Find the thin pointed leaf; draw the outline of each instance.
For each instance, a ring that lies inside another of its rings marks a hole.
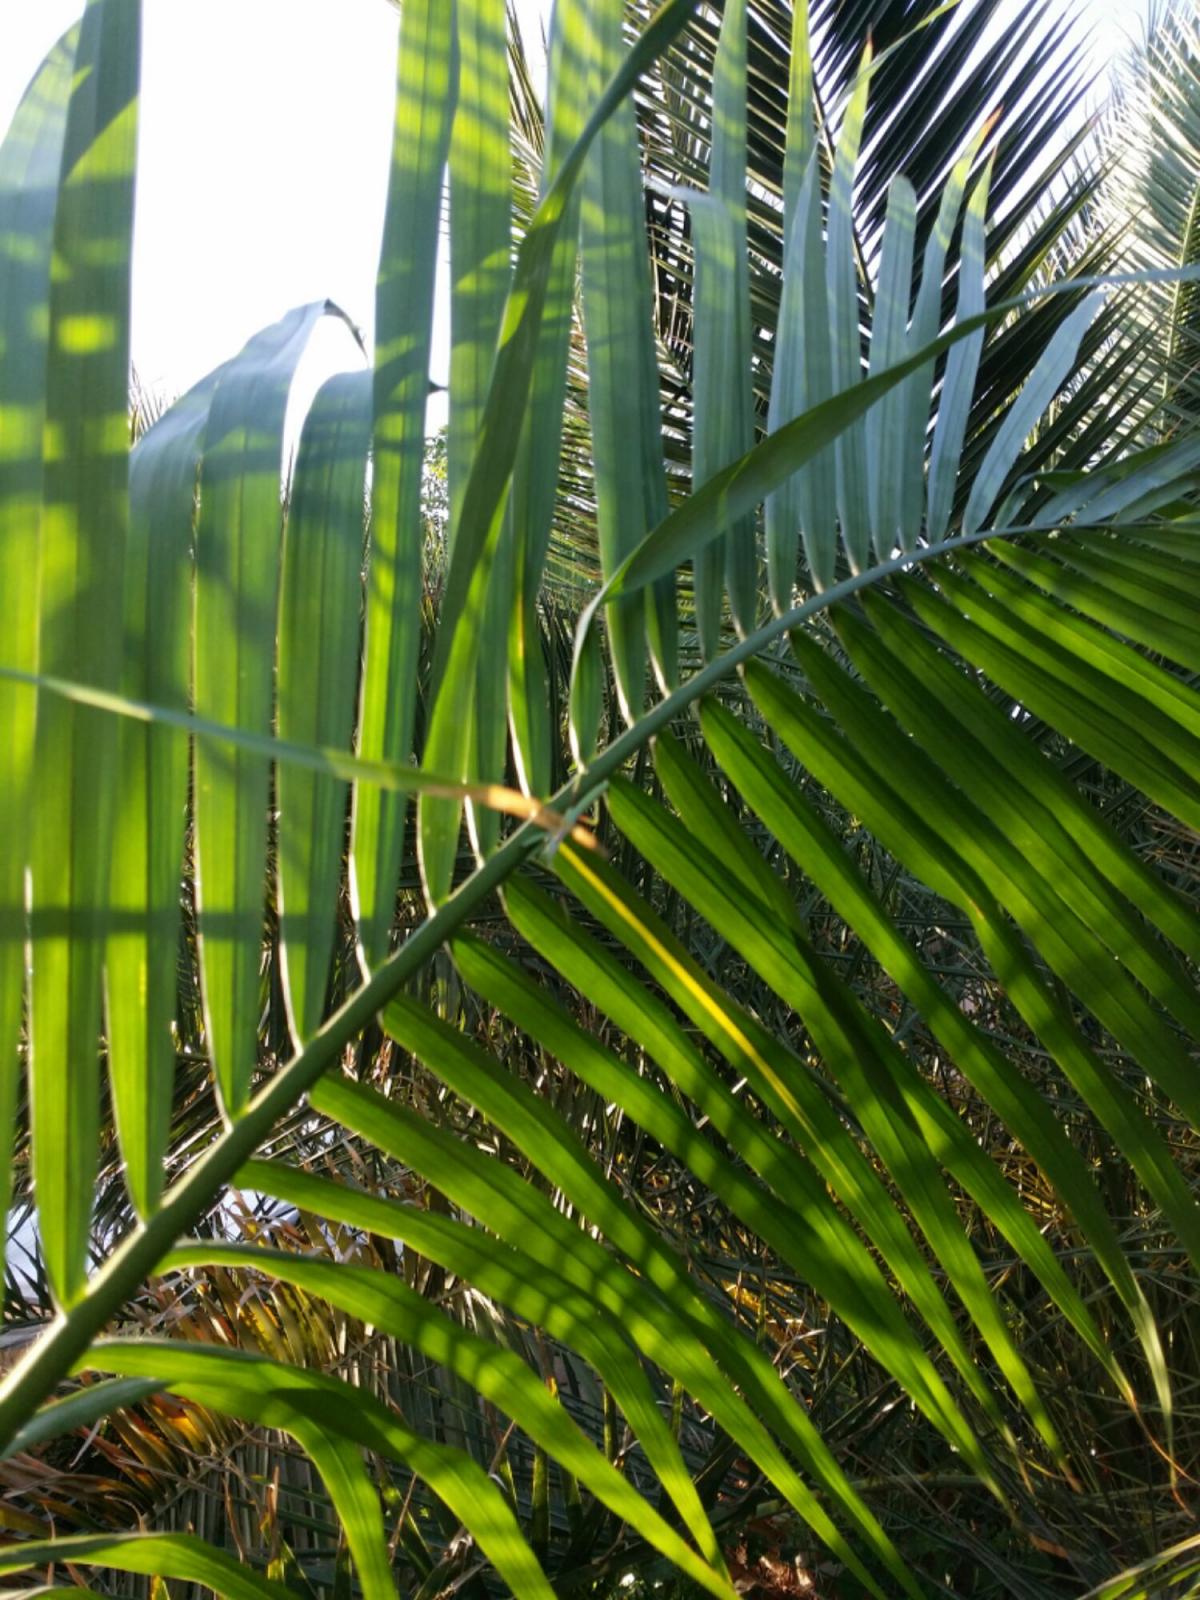
[[[712,137],[707,195],[690,197],[695,264],[693,335],[693,483],[702,484],[752,446],[754,435],[750,364],[751,355],[746,192],[747,90],[747,0],[729,0],[724,8],[713,73]],[[754,519],[744,516],[721,528],[718,539],[706,546],[695,561],[696,622],[704,655],[711,659],[719,648],[723,594],[727,585],[734,623],[743,634],[754,627],[757,585]]]
[[[1088,280],[1066,280],[1012,300],[998,302],[964,323],[957,323],[928,345],[878,377],[864,377],[851,388],[813,406],[760,441],[746,455],[695,491],[647,536],[593,600],[580,623],[589,625],[597,607],[671,572],[709,542],[730,519],[751,510],[894,387],[967,337],[1035,298],[1074,290]]]
[[[707,701],[702,711],[706,740],[725,770],[790,853],[918,1008],[954,1058],[1056,1184],[1143,1332],[1154,1332],[1152,1319],[1085,1165],[1042,1099],[1006,1066],[1003,1056],[945,995],[883,911],[836,836],[752,736],[720,705]],[[1028,1213],[1002,1182],[1003,1195],[989,1193],[987,1208],[1124,1391],[1130,1390],[1101,1334]],[[755,674],[754,690],[776,730],[786,738],[795,697],[771,675]],[[1153,1355],[1161,1367],[1163,1357],[1154,1333]],[[968,1154],[965,1164],[973,1169],[979,1164]]]
[[[305,422],[298,449],[284,547],[278,638],[278,731],[281,739],[301,745],[350,749],[353,739],[358,680],[366,471],[372,416],[372,379],[366,371],[335,375],[320,388]],[[312,1036],[322,1019],[335,935],[348,795],[347,784],[280,761],[277,768],[279,917],[284,989],[296,1042]]]
[[[623,781],[610,783],[609,802],[617,826],[666,879],[735,947],[803,1021],[815,1046],[841,1086],[880,1158],[886,1163],[911,1212],[1008,1379],[1053,1450],[1060,1451],[1054,1426],[998,1310],[975,1254],[963,1238],[951,1198],[921,1133],[922,1095],[896,1049],[850,993],[823,968],[809,944],[799,934],[779,930],[745,910],[727,872],[692,833]],[[917,1253],[911,1249],[896,1256],[894,1271],[906,1273],[905,1284],[985,1411],[1000,1422],[994,1396],[980,1377],[953,1324]],[[986,1482],[991,1476],[985,1460],[978,1453],[972,1464]]]
[[[606,87],[547,190],[522,241],[509,292],[477,449],[464,497],[455,553],[446,581],[432,669],[433,708],[424,752],[426,763],[437,770],[461,776],[473,727],[472,707],[478,668],[481,627],[512,474],[538,366],[541,318],[558,259],[557,243],[578,217],[571,200],[584,162],[593,142],[647,67],[682,28],[696,0],[669,0],[651,20]],[[450,888],[460,826],[459,807],[426,799],[418,809],[418,855],[427,898],[436,904]],[[518,584],[537,583],[537,575],[518,565]],[[572,71],[586,73],[586,63],[573,59]]]
[[[1113,657],[1103,631],[1022,586],[1003,569],[976,569],[982,584],[948,571],[941,577],[944,588],[958,609],[953,612],[929,594],[913,594],[914,606],[925,620],[932,613],[937,631],[1030,709],[1193,827],[1200,827],[1200,777],[1195,770],[1195,741],[1173,716],[1124,680],[1141,676],[1141,664],[1125,652]]]
[[[454,953],[467,980],[593,1088],[604,1101],[617,1104],[693,1172],[796,1271],[804,1274],[940,1426],[951,1408],[923,1351],[897,1312],[889,1291],[858,1240],[838,1215],[823,1207],[809,1168],[770,1150],[773,1141],[758,1134],[732,1099],[706,1084],[704,1068],[690,1075],[688,1089],[743,1156],[763,1167],[778,1196],[745,1181],[735,1167],[702,1139],[676,1104],[601,1048],[498,957],[482,948],[457,942]],[[535,938],[538,949],[559,951],[559,961],[572,966],[571,955],[561,953],[572,932],[564,919],[553,917],[545,900],[514,878],[505,899],[514,906],[514,923]],[[641,1044],[646,1034],[634,1023],[632,1036]],[[638,1000],[648,1008],[651,998],[643,993]]]
[[[1071,567],[1019,547],[1005,545],[996,552],[998,557],[1035,583],[1044,592],[1071,604],[1081,613],[1107,625],[1126,638],[1194,671],[1200,670],[1200,644],[1190,617],[1186,622],[1165,616],[1161,600],[1135,590],[1118,593],[1108,584],[1101,585]],[[1176,696],[1178,686],[1166,688],[1166,692]]]
[[[862,381],[862,349],[859,324],[859,288],[855,249],[853,190],[868,93],[871,49],[868,43],[839,133],[829,202],[827,244],[827,283],[833,389],[838,394],[852,389]],[[861,420],[853,420],[839,433],[836,446],[837,500],[843,546],[852,570],[856,572],[868,565],[870,533],[865,427]]]
[[[1100,296],[1092,295],[1076,308],[1057,331],[1017,398],[1009,409],[975,477],[963,516],[963,534],[973,534],[982,526],[1030,433],[1073,369],[1081,340],[1104,304]]]
[[[281,481],[283,430],[292,377],[326,302],[299,307],[251,340],[238,358],[225,367],[212,398],[204,440],[196,544],[195,706],[200,715],[263,735],[271,733],[282,518]],[[196,890],[207,1040],[225,1112],[236,1117],[246,1104],[256,1063],[267,841],[268,763],[240,749],[218,752],[200,740],[195,755]]]
[[[1123,462],[1117,481],[1106,483],[1103,476],[1084,474],[1078,484],[1059,493],[1033,518],[1033,526],[1053,526],[1072,518],[1095,525],[1132,519],[1154,509],[1152,495],[1161,490],[1173,498],[1179,491],[1180,480],[1200,464],[1200,440],[1186,439],[1165,447],[1153,447],[1135,456],[1132,462]],[[1138,467],[1138,456],[1145,464]]]
[[[653,334],[652,297],[637,130],[632,103],[626,102],[605,125],[589,157],[583,182],[581,243],[582,297],[588,361],[588,406],[591,423],[598,540],[602,574],[606,579],[667,511],[657,362]],[[646,673],[645,648],[646,601],[641,596],[612,607],[606,621],[618,699],[625,721],[634,722],[644,706]],[[592,80],[594,94],[619,63],[622,44],[622,14],[618,7],[605,7],[596,18]],[[660,649],[659,672],[668,682],[675,663],[662,663]]]
[[[513,462],[511,495],[514,548],[513,595],[508,644],[508,693],[514,757],[522,786],[529,794],[544,795],[553,787],[555,734],[549,711],[549,689],[538,618],[538,597],[548,548],[558,486],[568,358],[574,311],[579,233],[578,198],[572,195],[553,249],[529,389],[528,412]],[[589,0],[554,0],[548,47],[546,114],[539,198],[543,200],[586,124],[592,25]]]
[[[908,308],[912,290],[913,244],[917,204],[916,195],[907,180],[899,176],[890,184],[871,339],[869,373],[875,375],[901,360],[908,348]],[[865,428],[872,540],[877,560],[886,560],[897,543],[908,549],[915,531],[906,527],[901,496],[905,415],[901,408],[916,380],[911,379],[894,389],[866,415]]]
[[[989,119],[980,125],[951,171],[944,187],[935,222],[925,245],[921,277],[908,338],[908,349],[919,349],[934,339],[940,327],[946,257],[973,160],[994,119]],[[900,473],[897,492],[902,549],[916,548],[925,496],[925,460],[926,438],[935,367],[931,361],[899,391],[893,391],[895,408],[891,420],[899,429],[898,463]],[[981,192],[977,187],[975,198],[980,204],[980,229],[987,192],[986,175]],[[978,306],[971,309],[983,310],[981,256]],[[978,343],[971,341],[954,349],[969,353]],[[959,321],[967,314],[967,306],[960,301]],[[968,360],[967,365],[973,379],[975,364]]]
[[[1200,1010],[1184,970],[1098,868],[1101,862],[1121,881],[1144,892],[1155,880],[1137,872],[1135,857],[1123,866],[1124,851],[1057,773],[993,704],[976,693],[943,655],[907,638],[909,629],[888,605],[867,602],[867,610],[879,633],[860,628],[851,618],[839,617],[839,628],[865,681],[956,784],[997,826],[1027,865],[1030,892],[1051,916],[1059,915],[1055,898],[1070,908],[1071,939],[1081,952],[1090,952],[1096,970],[1106,972],[1105,987],[1121,994],[1133,1017],[1143,1009],[1125,974],[1109,971],[1112,956],[1194,1036],[1200,1038]],[[1171,1053],[1171,1045],[1162,1041],[1147,1054],[1158,1060]],[[1193,917],[1191,945],[1195,949],[1200,928]],[[940,693],[935,712],[930,690],[935,684]],[[1168,899],[1161,887],[1155,905]],[[1081,849],[1081,838],[1088,838],[1091,849]],[[1087,931],[1075,932],[1076,918]]]
[[[364,758],[398,764],[412,757],[420,620],[423,533],[420,504],[439,218],[457,85],[457,51],[454,7],[443,0],[406,0],[401,20],[389,189],[377,281],[371,530],[359,747]],[[353,865],[362,953],[369,967],[387,955],[404,848],[407,803],[402,797],[358,790]]]
[[[134,1405],[160,1390],[164,1386],[156,1378],[107,1379],[84,1386],[72,1394],[43,1406],[13,1438],[0,1457],[4,1459],[26,1452],[45,1442],[93,1425],[115,1410]]]
[[[817,147],[814,89],[814,69],[810,32],[810,10],[808,0],[797,0],[793,7],[789,55],[789,71],[783,195],[785,236],[799,210],[799,194]]]
[[[127,405],[130,275],[141,13],[137,0],[90,0],[82,22],[64,141],[54,236],[46,397],[45,466],[40,576],[40,669],[109,689],[119,686],[123,640],[112,619],[121,617],[128,502],[128,434]],[[30,1047],[33,1158],[41,1237],[50,1283],[60,1304],[71,1304],[84,1289],[97,1153],[102,976],[117,768],[116,726],[110,718],[52,697],[38,697],[32,850],[33,942]]]
[[[139,1214],[147,1217],[156,1208],[162,1190],[174,1081],[181,878],[188,792],[189,750],[187,734],[171,724],[140,724],[125,718],[119,732],[118,810],[112,850],[112,897],[115,916],[106,947],[109,1072],[115,1118],[130,1196]],[[193,550],[196,478],[213,394],[225,368],[218,368],[175,403],[135,445],[129,467],[130,518],[125,581],[125,613],[128,636],[141,646],[127,653],[122,688],[126,696],[186,713],[192,694]]]
[[[967,911],[992,968],[1017,1009],[1106,1127],[1169,1217],[1191,1253],[1200,1250],[1200,1220],[1162,1137],[1123,1085],[1106,1069],[1085,1042],[1067,1007],[1051,987],[999,906],[994,892],[993,831],[987,821],[972,810],[970,827],[965,824],[963,797],[933,776],[927,763],[918,759],[909,740],[850,676],[836,667],[812,642],[794,635],[793,650],[849,738],[836,737],[825,720],[806,713],[792,731],[803,738],[790,746],[812,773],[869,823],[886,847],[911,866],[930,887]],[[1045,924],[1039,921],[1034,939],[1042,939]]]
[[[459,85],[449,156],[451,301],[451,341],[447,445],[450,517],[447,559],[451,559],[464,492],[492,369],[510,271],[512,163],[508,136],[509,100],[504,0],[457,0]],[[503,529],[482,625],[474,754],[465,777],[502,781],[507,750],[507,698],[505,676],[496,664],[504,659],[511,608],[511,547],[514,531],[510,520]],[[497,840],[499,819],[493,811],[469,808],[471,833],[480,856],[488,854]]]
[[[982,329],[952,349],[947,358],[930,456],[926,524],[926,536],[931,542],[942,538],[948,525],[984,336]],[[984,227],[992,166],[990,161],[973,190],[966,212],[959,266],[957,320],[961,322],[983,311],[985,304],[984,279],[985,257]]]
[[[76,25],[55,45],[23,96],[0,150],[0,431],[0,592],[5,598],[6,619],[0,646],[0,661],[27,673],[38,668],[38,581],[51,260],[58,182],[79,30]],[[0,1257],[7,1229],[11,1178],[11,1130],[15,1123],[18,1088],[18,1038],[26,991],[26,880],[32,831],[34,747],[38,699],[28,686],[9,680],[0,685],[0,725],[6,730],[0,774],[0,922],[0,1129],[6,1130],[0,1156]]]
[[[218,748],[227,747],[324,775],[363,782],[399,794],[428,794],[491,807],[503,814],[537,822],[537,826],[558,830],[568,819],[522,793],[497,784],[466,784],[454,782],[412,766],[370,762],[332,747],[301,745],[212,721],[179,709],[151,704],[68,681],[0,666],[0,676],[28,684],[52,696],[140,723],[179,728]]]
[[[758,1465],[818,1535],[878,1597],[883,1594],[816,1498],[788,1463],[771,1434],[719,1370],[712,1356],[718,1352],[796,1449],[803,1451],[809,1429],[788,1426],[793,1400],[771,1401],[777,1391],[756,1359],[735,1359],[744,1345],[715,1313],[711,1314],[684,1288],[665,1304],[651,1281],[635,1278],[590,1235],[581,1231],[513,1170],[379,1096],[340,1079],[326,1078],[314,1089],[313,1102],[350,1127],[369,1128],[374,1142],[427,1175],[446,1195],[485,1222],[490,1230],[530,1253],[600,1302],[651,1360],[677,1376]],[[899,1583],[918,1600],[919,1592],[889,1540],[830,1462],[821,1475],[840,1487],[837,1498]],[[460,1064],[478,1055],[464,1040],[413,1012],[407,1014],[425,1030],[431,1027]],[[715,1347],[712,1355],[697,1333],[696,1317]],[[440,1066],[447,1067],[449,1056],[439,1050]],[[636,1225],[628,1214],[620,1232]],[[661,1250],[652,1251],[661,1265]]]
[[[518,1356],[457,1325],[393,1275],[344,1263],[324,1262],[258,1246],[200,1243],[177,1246],[168,1260],[176,1267],[204,1267],[210,1264],[251,1268],[292,1284],[408,1344],[459,1377],[497,1407],[514,1417],[533,1439],[625,1522],[696,1582],[723,1600],[733,1600],[728,1579],[721,1576],[719,1546],[709,1530],[709,1559],[719,1564],[716,1572],[678,1536],[584,1436],[534,1372]]]
[[[814,151],[797,194],[794,215],[788,230],[768,421],[771,434],[831,397],[832,385],[828,305],[822,225],[819,155]],[[826,588],[834,579],[837,559],[836,460],[832,446],[810,454],[766,501],[765,516],[769,573],[773,606],[779,614],[790,607],[795,586],[798,537],[802,533],[807,564],[816,589]]]
[[[209,1408],[268,1428],[279,1428],[292,1436],[308,1455],[324,1482],[350,1549],[364,1600],[393,1600],[396,1594],[379,1496],[367,1472],[352,1424],[355,1404],[361,1393],[339,1382],[242,1351],[175,1340],[140,1340],[135,1344],[113,1340],[96,1344],[87,1363],[128,1376],[155,1366],[167,1388]]]
[[[260,1577],[240,1559],[215,1548],[194,1535],[183,1532],[67,1535],[46,1543],[26,1542],[0,1550],[0,1574],[18,1573],[36,1567],[70,1563],[80,1563],[118,1571],[199,1584],[227,1600],[295,1600],[290,1589]]]
[[[613,1392],[651,1465],[702,1549],[708,1547],[711,1559],[720,1555],[705,1532],[706,1517],[676,1443],[663,1422],[653,1391],[621,1329],[597,1313],[596,1302],[529,1254],[497,1241],[490,1233],[418,1206],[398,1203],[273,1162],[251,1161],[241,1170],[239,1182],[317,1214],[400,1241],[501,1302],[534,1325],[559,1338],[590,1362]]]

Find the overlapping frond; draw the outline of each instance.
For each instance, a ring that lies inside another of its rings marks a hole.
[[[510,250],[512,102],[501,0],[404,5],[375,359],[323,387],[302,434],[290,502],[281,497],[281,433],[295,361],[326,304],[291,311],[128,444],[126,348],[138,6],[95,0],[35,83],[0,157],[5,282],[0,557],[31,599],[0,659],[19,734],[4,765],[3,1108],[28,1091],[36,1221],[54,1319],[0,1388],[0,1440],[26,1448],[162,1394],[293,1441],[320,1478],[345,1556],[310,1580],[387,1596],[404,1568],[424,1595],[470,1581],[477,1560],[519,1597],[670,1572],[728,1600],[746,1563],[728,1539],[766,1503],[862,1593],[922,1596],[941,1583],[935,1515],[914,1540],[889,1491],[902,1476],[969,1496],[1017,1543],[1063,1564],[1052,1593],[1075,1594],[1131,1559],[1189,1565],[1176,1525],[1104,1529],[1111,1476],[1136,1457],[1158,1512],[1191,1445],[1175,1381],[1193,1346],[1146,1256],[1200,1271],[1195,1172],[1199,927],[1186,848],[1200,828],[1193,439],[1122,368],[1151,341],[1094,285],[1051,276],[1109,266],[1115,236],[1086,215],[1098,180],[1050,141],[1083,89],[1064,24],[999,26],[995,6],[800,8],[559,0],[543,137],[518,80],[517,156],[527,217]],[[0,1573],[71,1561],[266,1597],[294,1574],[271,1535],[244,1559],[182,1530],[42,1536],[36,1520],[0,1557]],[[389,1339],[454,1394],[462,1434],[306,1357],[295,1310],[309,1301]],[[445,534],[429,550],[420,504],[437,231],[449,170],[453,338]],[[596,523],[590,593],[575,630],[550,560],[556,508],[576,483]],[[200,1336],[181,1310],[212,1272],[235,1299],[274,1286],[260,1346]],[[109,1089],[127,1193],[106,1261],[90,1271],[102,1083]],[[181,1338],[129,1337],[121,1313],[153,1279],[181,1311]],[[211,1214],[240,1183],[305,1230],[225,1230]],[[905,1418],[904,1471],[862,1471],[861,1426]],[[394,1482],[423,1483],[442,1536],[424,1540],[406,1503],[391,1533]],[[598,1429],[571,1409],[560,1380],[579,1372],[600,1396]],[[207,1096],[187,1142],[172,1132],[180,1092]],[[1166,842],[1155,861],[1125,819],[1135,803]],[[1102,1419],[1090,1438],[1063,1397],[1069,1384]],[[1072,1524],[1073,1504],[1101,1531],[1099,1556]],[[574,440],[568,391],[588,404]]]

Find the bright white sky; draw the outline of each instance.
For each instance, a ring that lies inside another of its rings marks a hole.
[[[295,304],[323,297],[335,299],[370,335],[376,259],[382,223],[390,143],[397,13],[385,0],[175,0],[146,0],[140,168],[134,270],[133,360],[145,386],[174,395]],[[82,9],[82,0],[0,0],[0,131],[6,129],[21,94],[44,54]],[[1121,36],[1112,11],[1141,12],[1092,0],[1101,59]],[[330,324],[314,367],[354,364],[347,338]],[[517,0],[526,37],[536,46],[548,0]]]
[[[134,364],[146,388],[178,394],[294,305],[327,297],[338,302],[371,337],[375,277],[390,151],[398,14],[388,0],[176,0],[145,0],[132,337]],[[45,53],[82,11],[84,0],[0,0],[0,135]],[[310,371],[354,364],[355,352],[343,329],[331,322],[317,332]],[[518,0],[517,8],[534,62],[540,62],[542,0]]]

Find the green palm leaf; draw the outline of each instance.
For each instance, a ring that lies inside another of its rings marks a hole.
[[[91,0],[81,23],[65,123],[54,223],[44,377],[22,362],[38,355],[37,344],[17,354],[32,396],[44,397],[43,476],[39,546],[38,662],[41,670],[115,689],[120,681],[121,639],[111,620],[122,615],[122,584],[129,511],[126,412],[131,229],[134,191],[140,10],[135,0]],[[39,704],[28,798],[37,793],[28,854],[36,948],[30,980],[30,1062],[32,1095],[40,1107],[32,1131],[41,1226],[50,1278],[60,1303],[75,1301],[84,1288],[98,1133],[99,1065],[98,1039],[117,767],[116,729],[110,720],[90,710],[47,699]]]
[[[0,260],[4,353],[0,379],[7,445],[0,483],[0,576],[11,608],[4,661],[28,673],[38,668],[38,548],[44,475],[42,440],[45,417],[49,282],[57,193],[78,34],[73,28],[51,53],[23,98],[0,152],[0,219],[4,244]],[[0,899],[4,921],[0,934],[0,1114],[6,1128],[15,1114],[18,1097],[17,1043],[25,994],[25,872],[30,834],[36,703],[28,688],[8,681],[0,690],[0,711],[9,730],[10,754],[0,794],[0,821],[6,841]],[[3,1228],[7,1226],[10,1194],[7,1175],[3,1181]]]
[[[279,464],[291,374],[324,302],[293,311],[168,410],[129,455],[125,403],[138,7],[95,0],[34,86],[0,155],[5,348],[0,353],[0,565],[21,604],[0,669],[17,736],[2,772],[4,1107],[32,1141],[38,1242],[58,1313],[0,1389],[6,1474],[80,1429],[108,1462],[113,1436],[157,1450],[136,1419],[174,1393],[307,1454],[344,1547],[332,1577],[304,1551],[294,1577],[386,1595],[409,1567],[425,1600],[491,1572],[517,1595],[681,1579],[721,1596],[743,1583],[743,1539],[778,1517],[797,1551],[823,1547],[856,1590],[921,1596],[943,1582],[935,1491],[961,1495],[961,1536],[1010,1592],[1030,1592],[1015,1545],[1073,1564],[1064,1592],[1128,1593],[1191,1566],[1164,1506],[1190,1446],[1191,1341],[1178,1307],[1200,1259],[1194,1176],[1197,920],[1187,844],[1200,819],[1193,573],[1196,442],[1177,431],[1184,295],[1161,363],[1174,411],[1154,410],[1155,333],[1133,311],[1177,272],[1140,256],[1101,302],[1118,230],[1093,221],[1099,169],[1069,178],[1048,137],[1081,94],[1077,48],[1028,16],[988,37],[996,6],[696,4],[565,0],[555,9],[544,172],[526,84],[504,82],[507,22],[500,0],[405,6],[374,369],[331,378],[308,413],[289,494]],[[100,1532],[12,1547],[5,1572],[73,1560],[259,1596],[278,1592],[282,1557],[243,1562],[189,1534]],[[425,549],[420,499],[438,224],[448,169],[452,348],[446,559]],[[599,566],[569,657],[566,595],[549,554],[553,522],[589,529],[571,581]],[[327,1372],[302,1333],[325,1318],[355,1335],[380,1391]],[[1108,1478],[1136,1452],[1156,1521],[1115,1527]],[[984,163],[989,105],[1006,85],[1013,109]],[[10,1065],[26,1007],[28,1112]],[[1087,1556],[1077,1530],[1100,1507],[1111,1526]],[[411,1485],[389,1541],[393,1468]],[[83,1369],[116,1376],[55,1397]]]

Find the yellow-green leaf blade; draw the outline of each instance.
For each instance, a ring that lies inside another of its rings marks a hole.
[[[298,449],[284,548],[278,643],[278,728],[280,738],[300,746],[351,748],[358,682],[365,482],[372,413],[372,375],[361,372],[336,375],[321,387],[306,420]],[[347,784],[281,760],[277,766],[279,915],[284,982],[296,1041],[311,1037],[321,1021],[335,936],[348,792]]]
[[[106,688],[119,687],[123,639],[112,619],[121,616],[124,551],[128,520],[128,421],[129,306],[141,10],[136,0],[90,0],[82,22],[64,141],[55,224],[45,418],[39,668]],[[70,1304],[84,1288],[97,1152],[102,974],[116,780],[116,726],[100,713],[43,696],[38,705],[32,862],[33,948],[30,1048],[34,1169],[42,1240],[50,1282],[60,1303]]]
[[[0,423],[5,445],[0,452],[0,593],[5,596],[6,618],[0,642],[0,662],[30,674],[38,667],[38,583],[50,273],[57,188],[79,29],[76,25],[54,47],[24,95],[0,149]],[[0,913],[0,1128],[11,1129],[17,1113],[18,1039],[26,989],[26,880],[32,831],[33,767],[37,698],[29,685],[9,680],[0,685],[0,724],[5,730],[0,763]],[[0,1257],[6,1232],[11,1178],[9,1134],[0,1152]]]
[[[263,736],[272,728],[276,628],[282,527],[281,478],[284,423],[293,372],[327,303],[316,302],[295,309],[278,323],[256,335],[220,375],[209,409],[200,474],[200,507],[196,536],[195,709],[201,715]],[[207,1041],[225,1112],[236,1117],[246,1104],[256,1063],[267,843],[268,763],[243,749],[217,750],[200,740],[195,753],[196,891]]]

